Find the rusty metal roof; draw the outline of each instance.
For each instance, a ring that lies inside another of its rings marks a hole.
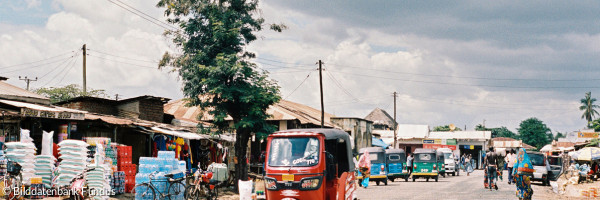
[[[391,128],[394,128],[394,119],[384,110],[379,108],[375,108],[374,110],[365,117],[365,119],[371,121],[375,124],[377,125],[378,124],[386,125]]]
[[[10,100],[23,101],[30,103],[34,103],[50,105],[50,101],[49,98],[43,96],[38,94],[7,83],[3,81],[0,81],[0,98],[6,99]]]
[[[267,113],[272,116],[267,120],[279,121],[282,120],[298,120],[302,124],[307,124],[320,125],[321,111],[312,107],[290,101],[282,100],[278,103],[267,108]],[[175,100],[164,105],[164,113],[173,115],[176,119],[194,122],[205,121],[212,121],[212,116],[206,113],[202,117],[202,119],[198,120],[197,116],[203,112],[201,108],[197,107],[186,107],[186,100],[181,99]],[[325,112],[325,126],[334,127],[330,120],[334,115]],[[229,116],[227,119],[232,120]]]

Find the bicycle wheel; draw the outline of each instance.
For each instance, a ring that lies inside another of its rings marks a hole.
[[[184,194],[185,186],[182,182],[175,182],[171,183],[168,189],[168,196],[170,200],[175,200],[182,199]]]
[[[187,200],[196,200],[200,199],[201,193],[202,193],[200,190],[200,186],[197,187],[196,185],[189,185],[185,188],[184,197]]]
[[[156,195],[155,189],[149,184],[147,183],[141,183],[143,184],[139,184],[134,187],[135,193],[135,199],[148,200],[157,200]]]

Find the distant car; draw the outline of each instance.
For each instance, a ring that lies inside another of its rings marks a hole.
[[[532,181],[539,181],[544,185],[549,185],[550,177],[549,178],[550,165],[544,154],[539,152],[526,152],[529,156],[534,169],[534,171]]]
[[[448,174],[452,174],[452,176],[458,176],[459,174],[458,159],[455,158],[452,150],[448,148],[440,148],[437,150],[443,152],[444,156],[444,163],[445,173]]]
[[[562,157],[558,156],[547,156],[548,163],[550,164],[550,170],[549,177],[550,181],[556,181],[563,172],[562,166],[563,164]]]

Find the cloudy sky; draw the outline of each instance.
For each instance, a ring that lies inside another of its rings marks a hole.
[[[266,30],[257,34],[262,37],[247,48],[260,56],[254,61],[271,73],[271,77],[279,82],[282,98],[319,108],[317,61],[323,60],[325,71],[323,75],[326,111],[339,116],[365,117],[373,108],[379,107],[393,113],[393,91],[398,92],[397,109],[399,123],[438,125],[452,124],[470,130],[485,121],[487,127],[506,126],[515,131],[521,121],[530,117],[536,117],[543,121],[554,131],[567,132],[581,129],[586,125],[578,108],[580,100],[588,90],[597,98],[600,86],[600,1],[464,1],[458,2],[436,1],[370,1],[352,2],[336,0],[322,1],[299,1],[265,0],[260,3],[263,17],[270,23],[285,23],[289,28],[281,34]],[[167,25],[140,17],[164,19],[163,10],[155,7],[155,2],[146,0],[0,0],[0,75],[9,77],[9,83],[25,87],[25,82],[19,80],[18,76],[39,77],[38,81],[30,83],[32,88],[62,86],[82,82],[82,45],[87,44],[88,52],[87,61],[88,87],[107,90],[110,95],[128,98],[146,94],[177,99],[182,98],[181,83],[175,74],[156,69],[156,62],[164,52],[177,50],[162,33]],[[139,10],[145,14],[136,15],[127,10]]]

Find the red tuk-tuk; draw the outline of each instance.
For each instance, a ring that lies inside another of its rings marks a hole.
[[[265,186],[267,199],[291,199],[330,200],[349,200],[354,198],[356,187],[356,180],[350,140],[348,133],[337,129],[295,129],[276,132],[270,135],[267,140],[265,171]]]

